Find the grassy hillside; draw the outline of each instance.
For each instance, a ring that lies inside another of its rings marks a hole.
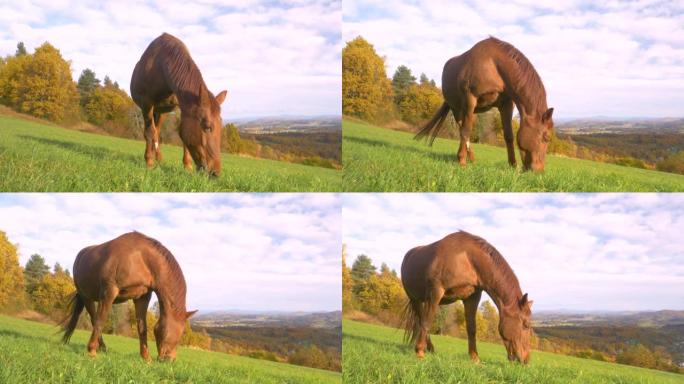
[[[86,347],[89,332],[76,331],[70,345],[61,344],[53,326],[8,317],[0,316],[0,383],[202,383],[340,383],[341,379],[338,373],[261,360],[185,348],[179,348],[176,361],[172,363],[160,363],[155,361],[147,365],[139,356],[137,339],[105,335],[105,341],[109,349],[108,353],[101,353],[94,359],[87,356]],[[150,346],[156,358],[156,348],[153,341]]]
[[[403,343],[403,330],[344,320],[343,325],[343,383],[467,383],[471,384],[484,383],[615,383],[628,384],[635,383],[648,384],[684,383],[684,375],[675,374],[548,353],[533,351],[529,365],[525,366],[508,362],[503,344],[478,342],[478,350],[482,363],[478,365],[471,363],[467,353],[467,341],[449,337],[431,336],[437,353],[428,355],[421,361],[415,357],[412,346]]]
[[[413,140],[412,134],[384,129],[361,123],[343,121],[343,156],[344,176],[344,191],[545,191],[684,191],[684,175],[673,174],[563,157],[547,156],[546,170],[542,175],[513,169],[507,163],[506,149],[494,146],[473,144],[476,162],[463,169],[459,167],[456,155],[459,143],[453,140],[437,139],[431,149],[426,143]]]
[[[223,154],[222,174],[218,179],[209,179],[206,175],[186,172],[182,164],[182,148],[168,145],[162,145],[164,163],[149,171],[146,167],[143,157],[145,142],[79,132],[59,127],[0,115],[0,191],[336,191],[341,189],[341,171],[297,164]]]

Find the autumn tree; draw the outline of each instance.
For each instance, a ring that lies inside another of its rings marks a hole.
[[[354,309],[354,306],[352,290],[353,280],[352,282],[351,272],[349,268],[346,264],[346,246],[344,243],[342,246],[342,309],[345,313],[350,311]]]
[[[373,46],[360,36],[348,42],[342,53],[342,94],[343,114],[356,117],[373,122],[381,122],[391,119],[393,112],[392,102],[393,98],[391,81],[386,76],[384,59],[377,54]]]
[[[222,134],[223,134],[222,143],[223,150],[229,153],[239,153],[241,150],[241,139],[236,125],[232,123],[227,123],[224,127]]]
[[[18,111],[56,122],[63,122],[77,115],[78,92],[71,76],[70,64],[62,58],[59,51],[47,42],[37,48],[25,65],[23,73],[17,85],[17,97],[14,101],[14,106]]]
[[[356,295],[367,286],[369,281],[371,277],[375,275],[376,267],[372,263],[371,259],[367,256],[362,254],[357,257],[352,266],[351,273],[350,272],[353,284],[352,290]]]
[[[55,272],[45,274],[30,296],[33,306],[35,310],[44,314],[49,315],[56,320],[63,318],[66,312],[71,295],[76,291],[75,286],[71,277],[62,268],[56,268]]]
[[[128,125],[128,110],[133,104],[132,100],[125,92],[110,85],[102,87],[95,88],[90,95],[87,103],[84,107],[84,111],[88,121],[94,124],[103,126],[108,121],[114,126],[116,131],[123,131]]]
[[[330,364],[330,360],[322,350],[315,345],[311,344],[311,345],[297,349],[293,355],[289,357],[288,362],[292,364],[322,369],[329,369]]]
[[[480,311],[482,314],[482,319],[484,323],[482,328],[483,334],[479,336],[484,340],[496,341],[499,336],[498,328],[499,320],[499,315],[497,310],[493,304],[489,300],[485,300],[480,306]]]
[[[26,286],[26,292],[30,295],[41,282],[44,276],[50,272],[50,268],[45,262],[44,258],[38,254],[34,254],[30,256],[30,257],[24,268],[24,275]]]
[[[428,81],[421,81],[421,83],[411,85],[407,90],[398,106],[399,113],[402,120],[412,124],[416,124],[430,119],[443,103],[443,98],[440,90]]]
[[[11,243],[7,237],[5,232],[0,231],[0,310],[14,310],[23,306],[24,300],[24,276],[20,265],[16,246]]]

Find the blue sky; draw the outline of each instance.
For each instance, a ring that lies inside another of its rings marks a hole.
[[[339,310],[341,305],[340,238],[341,234],[340,197],[335,194],[250,194],[246,193],[216,194],[0,194],[0,230],[5,231],[10,240],[18,245],[22,266],[34,252],[42,255],[51,267],[57,262],[70,269],[79,250],[89,245],[103,243],[131,230],[137,230],[162,242],[175,256],[182,268],[188,285],[187,307],[204,311],[227,309],[285,311],[320,311]]]
[[[347,247],[349,266],[359,254],[367,254],[378,267],[384,262],[399,273],[403,256],[412,247],[431,243],[461,229],[483,237],[498,249],[514,270],[521,283],[521,288],[535,300],[535,310],[571,309],[576,311],[684,309],[684,239],[681,232],[684,227],[684,194],[525,194],[404,194],[345,194],[342,198],[343,241]]]
[[[227,88],[229,96],[221,111],[224,119],[260,116],[289,115],[339,115],[341,111],[341,4],[339,0],[265,1],[254,0],[154,1],[114,1],[32,0],[28,1],[0,2],[0,56],[15,53],[17,41],[23,41],[30,52],[45,41],[55,45],[72,65],[73,79],[77,79],[83,69],[92,68],[101,80],[107,74],[128,92],[132,70],[148,44],[163,32],[168,32],[183,40],[201,71],[209,89],[215,94]]]
[[[449,58],[460,54],[491,34],[511,43],[521,50],[535,66],[545,84],[549,105],[555,108],[554,118],[567,118],[599,116],[624,117],[644,116],[651,117],[684,117],[680,97],[684,92],[684,2],[650,0],[597,2],[581,0],[553,1],[522,0],[466,1],[433,0],[417,1],[395,1],[390,8],[381,0],[344,0],[343,5],[343,38],[345,42],[361,35],[374,45],[380,55],[385,56],[388,76],[392,76],[398,65],[407,65],[417,78],[422,71],[440,84],[443,65]]]

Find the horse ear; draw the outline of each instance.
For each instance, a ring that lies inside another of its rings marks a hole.
[[[553,114],[554,108],[549,108],[543,113],[542,118],[542,122],[546,122],[550,120],[551,119]]]
[[[199,93],[200,97],[200,105],[205,105],[203,106],[209,105],[210,102],[209,97],[209,91],[205,88],[201,86],[200,87]]]
[[[521,298],[519,301],[519,306],[522,308],[527,304],[528,300],[528,295],[526,292]]]
[[[529,309],[531,310],[532,306],[534,301],[533,300],[529,300],[527,304]]]
[[[195,311],[186,312],[186,319],[187,319],[194,315],[198,310],[193,310]]]
[[[225,90],[221,92],[215,98],[218,104],[221,105],[225,100],[227,96],[227,91]]]

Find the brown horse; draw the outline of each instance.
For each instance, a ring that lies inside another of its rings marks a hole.
[[[145,135],[146,142],[145,159],[148,167],[153,167],[155,160],[161,161],[161,153],[159,149],[159,140],[160,130],[165,114],[180,106],[181,118],[179,133],[184,145],[183,161],[185,168],[191,169],[193,160],[198,170],[207,169],[211,175],[219,175],[221,167],[221,138],[222,124],[220,108],[228,93],[224,90],[215,97],[207,88],[200,72],[186,47],[180,40],[169,34],[165,33],[151,42],[136,65],[131,78],[131,95],[136,104],[141,108],[145,126]]]
[[[517,278],[507,263],[497,250],[482,238],[460,231],[431,244],[414,248],[405,255],[401,269],[401,279],[409,301],[406,307],[405,319],[406,339],[415,342],[415,350],[418,357],[423,358],[426,347],[429,352],[434,352],[434,347],[428,335],[428,330],[436,315],[439,305],[446,305],[463,299],[470,357],[475,362],[479,362],[476,346],[476,314],[483,289],[492,298],[499,311],[499,331],[507,351],[509,360],[527,363],[529,359],[530,327],[531,308],[533,301],[528,301],[527,294],[522,294]]]
[[[102,244],[87,247],[80,251],[74,263],[73,269],[74,281],[77,289],[71,300],[71,313],[63,323],[63,342],[68,343],[78,322],[79,316],[85,307],[90,316],[93,329],[88,345],[88,351],[91,356],[95,356],[98,349],[107,351],[102,336],[102,329],[112,305],[134,300],[140,346],[140,353],[143,359],[150,360],[147,344],[147,330],[146,315],[152,292],[157,295],[160,308],[160,317],[154,330],[159,360],[175,360],[177,346],[184,332],[186,320],[197,311],[186,312],[186,284],[180,267],[170,251],[156,240],[137,232],[131,232]]]
[[[500,111],[509,164],[515,168],[516,162],[513,140],[512,118],[514,103],[520,113],[521,121],[517,137],[522,162],[525,170],[543,171],[547,147],[552,135],[553,127],[553,108],[547,108],[546,94],[544,86],[534,67],[522,53],[509,43],[491,37],[476,44],[468,51],[447,61],[444,67],[442,77],[442,90],[445,101],[435,115],[414,138],[419,139],[430,136],[430,145],[437,136],[450,109],[460,128],[460,145],[458,155],[460,166],[466,166],[466,156],[473,162],[474,157],[470,142],[470,135],[475,119],[475,114],[485,112],[494,107]]]

